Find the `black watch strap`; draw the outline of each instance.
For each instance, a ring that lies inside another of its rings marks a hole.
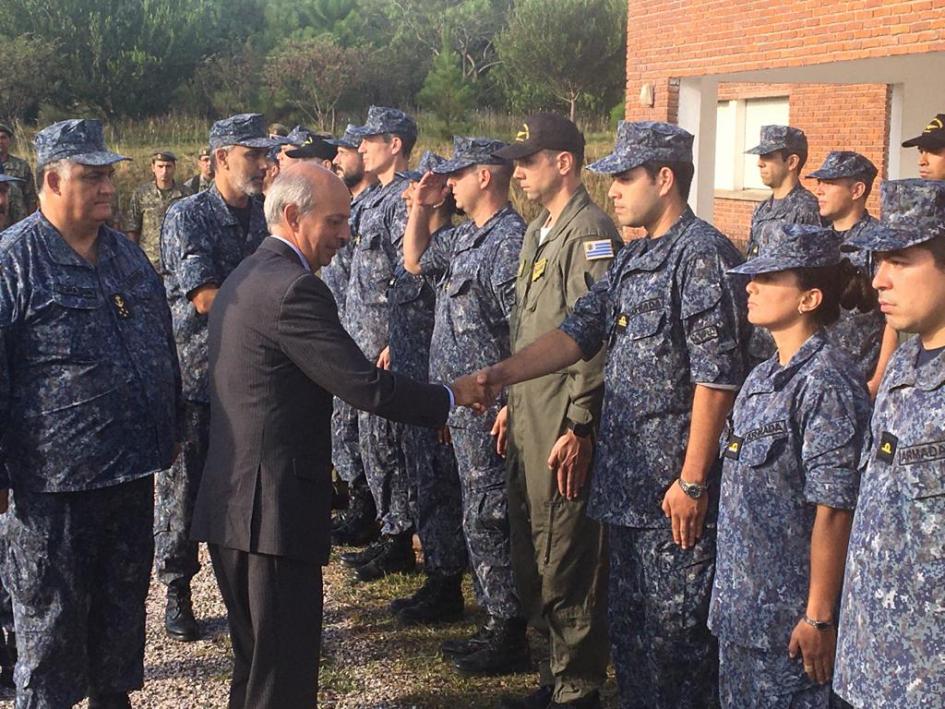
[[[585,438],[589,436],[593,433],[593,427],[591,423],[578,423],[568,420],[567,423],[567,428],[573,432],[577,437]]]

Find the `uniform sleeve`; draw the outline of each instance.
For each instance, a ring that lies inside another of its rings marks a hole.
[[[143,224],[143,213],[141,207],[139,190],[135,190],[130,198],[127,213],[124,224],[124,230],[126,233],[131,232],[136,232],[140,234]]]
[[[419,260],[422,274],[437,280],[447,271],[455,239],[457,228],[449,227],[444,227],[433,233],[426,249]]]
[[[222,279],[213,257],[214,240],[209,228],[189,210],[175,209],[179,202],[173,205],[164,221],[162,228],[162,254],[166,253],[163,266],[175,273],[182,291],[189,296],[195,290],[203,285],[212,284],[221,285]]]
[[[570,402],[566,415],[571,422],[583,424],[594,422],[594,411],[599,411],[603,393],[603,359],[605,355],[602,346],[606,336],[607,309],[609,288],[608,269],[614,261],[613,257],[588,260],[585,255],[584,242],[606,240],[612,241],[612,249],[615,253],[620,245],[608,236],[588,236],[565,245],[569,252],[562,257],[562,262],[567,271],[564,281],[566,302],[570,311],[559,328],[577,342],[585,358],[568,368]]]
[[[690,378],[693,383],[718,388],[738,389],[748,372],[742,339],[746,334],[744,322],[745,292],[739,283],[732,280],[726,272],[729,265],[718,251],[704,249],[689,258],[682,264],[679,279],[680,311],[690,362]]]
[[[2,359],[0,363],[0,438],[6,435],[11,401],[11,390],[13,371],[13,331],[19,309],[17,303],[18,290],[12,269],[3,268],[0,272],[0,355]],[[0,489],[10,488],[9,475],[2,457],[0,457]]]
[[[516,233],[508,233],[501,239],[493,256],[493,261],[488,284],[492,297],[503,317],[506,321],[510,320],[516,301],[515,284],[520,254],[522,245],[523,231]]]
[[[854,509],[859,485],[859,466],[868,420],[865,415],[857,416],[851,396],[826,382],[819,382],[809,388],[803,402],[801,456],[805,479],[804,495],[809,503],[840,509]]]

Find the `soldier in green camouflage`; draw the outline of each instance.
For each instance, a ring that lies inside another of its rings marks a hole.
[[[139,186],[134,192],[131,198],[125,223],[125,233],[141,247],[159,274],[162,272],[160,256],[160,232],[165,213],[170,205],[175,201],[191,193],[188,189],[174,180],[177,159],[174,153],[167,151],[158,151],[151,156],[151,167],[153,179]]]
[[[213,183],[214,173],[210,155],[211,151],[208,145],[199,152],[197,161],[199,172],[184,182],[184,186],[188,189],[190,194],[194,194],[208,189]]]
[[[20,182],[9,182],[9,204],[8,208],[9,224],[12,224],[24,218],[36,210],[37,206],[37,196],[32,171],[29,164],[24,160],[9,153],[9,149],[14,133],[11,127],[5,124],[0,124],[0,173],[19,178]]]

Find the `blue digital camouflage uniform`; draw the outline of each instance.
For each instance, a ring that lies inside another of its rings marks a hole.
[[[5,516],[10,556],[5,574],[13,601],[19,653],[15,674],[18,707],[70,707],[85,696],[127,692],[142,687],[146,597],[152,556],[152,474],[170,463],[176,437],[175,417],[180,401],[180,380],[169,314],[159,279],[141,251],[118,232],[104,226],[98,228],[96,264],[82,259],[38,211],[0,235],[0,334],[4,356],[0,374],[0,423],[4,431],[0,487],[13,489],[11,509]],[[67,158],[86,165],[107,165],[123,158],[105,150],[101,125],[96,121],[70,120],[43,129],[35,138],[39,165]]]
[[[885,327],[885,319],[877,304],[873,310],[864,312],[841,309],[840,319],[827,329],[828,339],[846,354],[859,370],[864,381],[871,379],[877,366]],[[844,179],[852,179],[863,182],[868,187],[872,185],[878,173],[877,167],[864,156],[852,151],[833,151],[828,154],[820,168],[806,176],[827,182]],[[842,242],[858,239],[866,231],[877,228],[879,222],[865,211],[861,218],[847,231],[836,231]],[[845,255],[868,281],[873,277],[873,258],[871,252],[852,249]]]
[[[921,365],[916,362],[923,350],[917,336],[900,346],[890,361],[876,399],[871,426],[871,442],[864,457],[859,499],[849,546],[840,620],[834,687],[838,694],[856,707],[896,707],[937,708],[945,704],[945,472],[945,353],[939,352]],[[882,197],[883,232],[878,230],[851,244],[872,251],[895,251],[945,235],[945,181],[902,180],[883,183]]]
[[[164,283],[172,316],[182,376],[185,405],[182,450],[171,469],[163,472],[156,479],[155,541],[157,574],[162,583],[188,582],[199,571],[198,544],[189,540],[188,531],[208,445],[209,417],[207,338],[207,316],[198,313],[188,297],[202,285],[220,285],[245,257],[251,254],[268,234],[261,197],[250,197],[249,231],[245,233],[215,185],[208,190],[177,201],[168,209],[162,228],[161,249]],[[215,123],[210,132],[210,148],[238,145],[254,148],[271,146],[260,114],[239,114]]]
[[[352,260],[344,326],[369,360],[376,361],[382,351],[389,343],[389,326],[390,312],[388,289],[392,285],[397,266],[402,264],[403,239],[407,218],[406,207],[402,194],[410,182],[396,175],[388,184],[379,186],[364,198],[356,239],[357,243]],[[398,535],[411,529],[407,475],[399,439],[399,426],[385,419],[359,411],[358,428],[362,459],[368,484],[375,502],[382,535]],[[391,133],[416,135],[416,125],[410,117],[397,109],[370,106],[366,124],[350,131],[355,138]]]
[[[786,197],[777,200],[772,197],[757,205],[753,213],[746,253],[748,259],[755,257],[767,242],[777,234],[779,226],[783,224],[799,224],[822,225],[817,197],[799,183]],[[807,139],[802,130],[789,126],[767,125],[761,127],[760,144],[745,153],[761,155],[784,149],[794,152],[807,150]],[[775,352],[774,342],[766,330],[758,328],[752,331],[749,350],[753,365],[768,358]]]
[[[336,397],[333,401],[332,430],[332,458],[334,467],[340,478],[350,484],[363,477],[365,473],[361,455],[358,428],[358,411],[342,400]],[[359,222],[365,199],[377,186],[372,184],[352,199],[349,221],[350,237],[343,247],[336,253],[329,265],[321,269],[320,275],[332,292],[338,307],[339,319],[342,323],[346,322],[345,313],[350,280],[351,264],[358,245]]]
[[[479,228],[472,219],[458,226],[449,242],[434,239],[420,261],[424,273],[443,269],[444,275],[438,286],[436,313],[430,359],[430,380],[447,382],[510,356],[509,319],[515,303],[515,278],[526,224],[510,205],[506,205]],[[462,486],[462,524],[472,568],[475,575],[478,604],[491,615],[502,618],[514,618],[523,616],[512,573],[504,460],[498,455],[490,432],[500,404],[496,404],[482,417],[464,408],[453,409],[448,419]],[[489,145],[480,158],[486,164],[490,151],[503,145],[494,141],[479,141]],[[463,149],[454,142],[454,159],[462,156]],[[435,169],[451,172],[455,161]]]
[[[810,577],[811,534],[818,505],[847,510],[854,508],[858,483],[859,456],[867,435],[871,406],[864,381],[842,351],[832,345],[823,329],[811,336],[783,367],[775,354],[750,373],[735,403],[728,429],[722,436],[724,462],[719,510],[716,572],[708,624],[720,642],[720,694],[723,707],[764,706],[829,707],[830,686],[815,684],[803,671],[803,658],[789,659],[785,648],[807,605]],[[840,262],[839,240],[825,228],[793,225],[781,230],[754,259],[732,271],[750,276],[794,268],[831,266]]]
[[[669,522],[660,507],[665,492],[682,470],[695,385],[736,390],[745,377],[745,284],[731,280],[726,272],[743,260],[728,239],[687,209],[663,236],[630,241],[615,258],[609,270],[576,305],[560,327],[589,358],[607,344],[603,408],[593,464],[588,514],[608,524],[610,554],[609,629],[622,707],[703,707],[717,704],[717,644],[705,626],[714,571],[718,466],[709,474],[709,507],[703,536],[693,548],[684,551],[673,542]],[[648,160],[691,161],[692,135],[668,123],[620,123],[615,153],[588,167],[609,174],[620,174]]]

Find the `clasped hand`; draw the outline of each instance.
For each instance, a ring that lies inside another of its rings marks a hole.
[[[483,413],[496,401],[501,391],[502,387],[494,367],[487,367],[476,372],[462,376],[455,380],[451,386],[457,406],[467,406],[477,413]]]

